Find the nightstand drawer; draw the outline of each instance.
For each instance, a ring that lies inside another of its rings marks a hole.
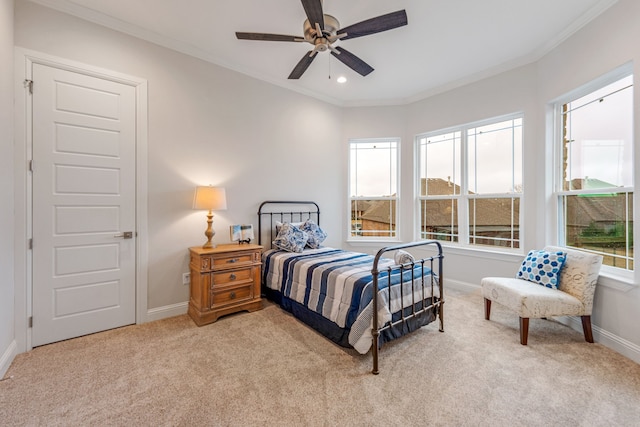
[[[263,308],[263,302],[261,296],[261,259],[262,247],[254,244],[226,244],[211,248],[193,247],[189,248],[190,256],[190,293],[188,313],[197,325],[200,326],[217,321],[219,317],[242,311],[252,312]]]
[[[248,300],[252,298],[252,284],[250,283],[245,286],[237,287],[230,289],[228,288],[224,290],[220,291],[213,291],[211,298],[211,307],[214,308],[221,305],[243,301]]]
[[[221,267],[232,267],[237,265],[248,264],[254,262],[253,255],[252,253],[244,253],[246,254],[241,254],[224,257],[217,257],[212,259],[212,268]]]
[[[250,266],[246,268],[233,270],[232,271],[216,272],[212,274],[212,288],[222,285],[230,284],[234,282],[247,281],[252,280],[252,274],[253,270]]]

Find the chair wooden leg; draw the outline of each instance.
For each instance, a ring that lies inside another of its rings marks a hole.
[[[527,345],[528,334],[529,322],[529,318],[524,318],[520,317],[520,336],[521,344],[523,345]]]
[[[485,307],[485,318],[486,320],[490,320],[491,302],[492,301],[484,297]]]
[[[584,333],[585,339],[587,342],[592,343],[594,342],[592,333],[591,322],[590,316],[586,315],[588,316],[581,316],[583,329]]]

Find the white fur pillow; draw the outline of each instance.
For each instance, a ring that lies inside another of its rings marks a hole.
[[[396,264],[404,264],[412,262],[414,262],[414,257],[410,253],[403,250],[399,250],[395,252],[394,260]]]

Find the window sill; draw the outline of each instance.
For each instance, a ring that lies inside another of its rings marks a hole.
[[[601,269],[598,281],[598,285],[604,286],[613,289],[623,292],[627,292],[638,288],[638,284],[634,283],[632,279],[618,275],[614,273],[607,271],[602,271]]]
[[[489,247],[485,247],[450,244],[443,243],[442,246],[445,251],[453,254],[481,258],[521,261],[525,253],[520,249],[496,249]]]
[[[402,243],[400,239],[388,239],[384,240],[380,239],[362,240],[346,240],[347,245],[356,246],[354,247],[361,246],[384,245],[392,245]]]

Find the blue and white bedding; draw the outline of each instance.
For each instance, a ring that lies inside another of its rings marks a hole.
[[[371,328],[372,324],[372,274],[373,256],[366,254],[325,247],[317,249],[305,249],[301,254],[277,250],[269,250],[263,253],[263,283],[270,289],[316,313],[335,324],[340,328],[348,330],[348,343],[361,354],[365,354],[370,349],[372,342]],[[387,268],[396,265],[395,260],[383,258],[379,262],[378,302],[379,300],[378,327],[384,326],[392,317],[392,313],[431,297],[430,269],[417,263],[412,270],[409,266],[401,273],[397,267],[391,271],[391,304],[389,304],[389,292],[387,284],[389,279]],[[425,286],[421,286],[420,276],[425,277]],[[416,279],[413,288],[411,282],[412,274]],[[404,297],[400,297],[401,286],[404,290]]]

